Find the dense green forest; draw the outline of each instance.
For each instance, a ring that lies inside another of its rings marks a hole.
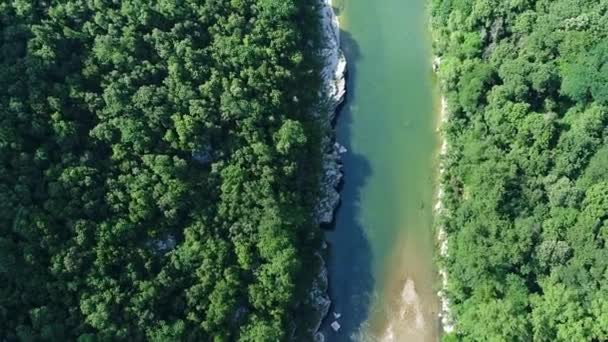
[[[432,11],[436,50],[442,57],[440,75],[449,105],[449,123],[445,129],[450,149],[445,160],[446,214],[443,221],[449,237],[449,256],[443,260],[449,274],[448,290],[457,331],[446,336],[445,341],[608,341],[608,143],[608,1],[593,0],[433,0]]]
[[[290,335],[298,298],[302,298],[301,274],[314,251],[319,235],[311,215],[315,195],[319,137],[309,107],[317,101],[318,74],[314,55],[318,23],[312,0],[62,0],[42,1],[0,1],[0,325],[0,341],[189,341],[280,341]]]

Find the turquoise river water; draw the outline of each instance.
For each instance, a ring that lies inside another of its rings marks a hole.
[[[348,95],[337,121],[337,140],[349,149],[344,156],[345,174],[341,206],[337,213],[335,228],[326,235],[331,247],[328,263],[330,279],[330,295],[334,305],[323,327],[328,341],[437,341],[441,332],[438,318],[439,302],[437,296],[438,278],[434,261],[433,205],[438,168],[438,153],[440,141],[438,133],[438,93],[432,70],[431,41],[428,3],[424,0],[339,0],[333,4],[340,19],[342,47],[348,60]],[[337,321],[342,325],[338,333],[328,327],[334,320],[333,312],[341,314]]]

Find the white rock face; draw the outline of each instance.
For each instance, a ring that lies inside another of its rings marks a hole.
[[[340,35],[339,22],[332,8],[332,0],[320,0],[321,4],[320,12],[322,25],[322,40],[324,43],[321,53],[325,61],[321,75],[323,78],[324,86],[321,90],[324,96],[328,98],[329,102],[329,116],[330,122],[334,118],[336,108],[343,102],[346,92],[346,81],[345,76],[347,63],[344,55],[340,47]]]

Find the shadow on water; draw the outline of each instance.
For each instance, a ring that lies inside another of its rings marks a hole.
[[[361,222],[361,192],[372,172],[370,162],[362,155],[353,152],[352,140],[353,106],[350,100],[358,95],[354,86],[357,75],[356,64],[361,57],[357,44],[349,33],[341,30],[341,45],[348,61],[347,82],[347,97],[338,116],[336,128],[338,141],[347,148],[348,152],[343,155],[344,173],[344,181],[341,193],[341,205],[336,214],[335,226],[326,234],[330,247],[328,264],[329,274],[329,289],[332,305],[328,316],[324,322],[322,328],[327,340],[332,342],[351,341],[361,326],[367,319],[374,282],[371,269],[372,257],[371,248],[364,228]],[[334,332],[329,325],[336,320],[341,326],[339,332]],[[342,314],[339,319],[335,319],[333,312]]]

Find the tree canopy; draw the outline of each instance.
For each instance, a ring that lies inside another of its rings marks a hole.
[[[318,131],[310,114],[319,84],[315,55],[317,19],[312,0],[181,0],[77,0],[33,1],[17,0],[0,2],[0,304],[0,340],[5,341],[185,341],[277,341],[286,338],[302,291],[299,278],[319,236],[311,215],[316,192],[315,167],[318,163]]]
[[[448,292],[456,322],[456,331],[446,336],[446,340],[482,341],[603,341],[608,339],[608,180],[607,176],[608,108],[608,4],[595,0],[433,0],[432,5],[436,52],[442,56],[440,75],[450,114],[446,132],[449,148],[445,161],[446,214],[442,219],[448,234],[449,254],[443,261],[449,275]]]

